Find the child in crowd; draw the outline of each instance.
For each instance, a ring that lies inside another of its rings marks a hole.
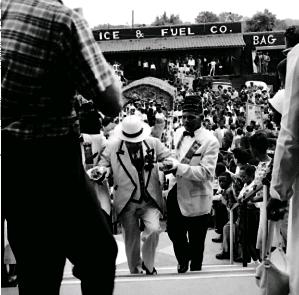
[[[236,191],[236,187],[234,183],[230,173],[226,172],[223,172],[219,177],[219,184],[223,191],[222,190],[222,195],[221,199],[222,203],[226,206],[226,210],[228,211],[233,209],[233,205],[236,203],[237,199]],[[222,248],[222,252],[218,254],[216,254],[216,258],[219,259],[229,259],[229,249],[230,231],[230,227],[231,225],[229,220],[224,226],[223,228],[223,232],[222,237],[223,235]],[[233,231],[235,231],[235,227],[234,224],[237,218],[237,214],[234,214],[233,223]]]

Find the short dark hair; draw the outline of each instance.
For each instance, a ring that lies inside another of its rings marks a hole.
[[[248,132],[253,132],[254,129],[253,126],[250,125],[246,126],[247,133]]]
[[[243,132],[242,128],[238,128],[236,132],[238,136],[239,135],[242,135],[243,133]]]
[[[259,152],[262,153],[266,153],[267,150],[269,146],[269,143],[267,135],[264,131],[260,130],[261,131],[258,131],[253,135],[249,138],[249,143],[251,147],[255,149]]]
[[[232,152],[235,158],[241,165],[245,165],[246,164],[250,161],[251,157],[251,154],[247,150],[240,148],[235,148]]]
[[[220,174],[219,177],[226,177],[230,183],[231,181],[232,183],[232,177],[230,173],[228,172],[224,172]]]
[[[287,28],[284,35],[285,37],[286,43],[286,47],[289,48],[293,47],[297,44],[299,43],[299,26],[291,26]]]
[[[253,165],[247,164],[243,165],[240,169],[240,170],[244,170],[247,176],[252,177],[254,177],[256,169]]]

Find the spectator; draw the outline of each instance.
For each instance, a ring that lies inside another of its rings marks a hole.
[[[285,98],[283,106],[283,110],[281,124],[281,130],[279,134],[276,147],[270,192],[271,197],[277,200],[271,200],[268,206],[268,215],[272,219],[276,220],[280,218],[281,201],[291,200],[289,219],[289,231],[287,248],[288,266],[290,277],[290,294],[294,295],[299,293],[299,283],[298,270],[299,262],[297,252],[299,245],[299,235],[298,237],[299,219],[298,211],[299,205],[298,201],[299,191],[298,168],[299,167],[298,154],[299,156],[298,144],[299,140],[298,135],[299,109],[298,86],[299,75],[298,71],[299,65],[299,28],[294,26],[287,29],[285,34],[288,53],[287,58],[287,69],[285,89]]]
[[[231,173],[225,172],[220,175],[219,180],[219,184],[222,189],[223,189],[221,201],[225,206],[227,211],[231,209],[234,203],[236,203],[237,198],[232,178],[230,174]],[[219,259],[229,259],[229,248],[230,230],[230,226],[233,226],[233,231],[235,231],[235,226],[230,224],[230,220],[224,225],[223,230],[222,238],[223,236],[222,247],[222,252],[217,254],[216,253],[216,258]],[[234,216],[234,221],[232,222],[236,222],[237,217],[236,213]]]
[[[209,76],[215,76],[216,64],[217,64],[215,60],[215,58],[214,58],[209,62],[208,66],[209,64],[210,68]]]
[[[257,132],[249,138],[250,145],[250,149],[253,156],[258,162],[255,173],[255,177],[253,182],[253,186],[257,187],[262,185],[263,180],[269,173],[271,169],[271,158],[268,156],[267,151],[269,144],[267,136],[264,131]],[[256,248],[261,251],[262,233],[263,235],[262,221],[264,217],[263,215],[263,210],[260,210],[260,220],[258,232]],[[254,202],[258,202],[257,205],[260,208],[263,195],[262,196],[262,191],[259,191],[254,198]]]
[[[252,257],[254,262],[257,262],[259,258],[259,251],[256,250],[257,235],[259,223],[260,209],[254,203],[250,201],[246,201],[247,228],[247,231],[244,227],[244,214],[240,214],[238,222],[239,227],[239,231],[238,233],[239,237],[239,241],[243,244],[246,239],[246,245],[243,245],[239,251],[240,256],[235,259],[236,262],[241,262],[245,259],[246,262],[250,262]],[[244,185],[238,196],[239,202],[242,202],[247,195],[252,189],[252,184],[254,183],[255,171],[256,170],[254,166],[247,164],[241,167],[239,175]],[[246,252],[248,256],[246,258],[242,250],[246,246]],[[246,237],[243,236],[246,235]]]

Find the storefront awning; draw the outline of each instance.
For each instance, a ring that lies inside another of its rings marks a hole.
[[[283,50],[287,47],[284,45],[274,45],[272,46],[256,46],[256,50],[261,50],[259,51],[266,50],[264,51],[271,50]]]
[[[105,53],[129,52],[140,51],[155,51],[189,49],[196,49],[219,48],[225,48],[244,47],[245,45],[242,34],[225,34],[221,35],[189,36],[177,37],[157,38],[126,40],[98,41],[102,51]]]

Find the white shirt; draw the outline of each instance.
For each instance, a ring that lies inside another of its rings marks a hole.
[[[156,68],[155,64],[151,64],[150,67],[150,69],[156,69]]]
[[[198,129],[194,132],[194,134],[195,136],[191,138],[190,136],[184,136],[184,138],[183,138],[179,148],[177,151],[177,158],[180,162],[181,161],[189,150],[195,140],[196,136],[197,135],[199,134],[202,127]],[[180,141],[181,137],[180,137],[174,140],[176,144]],[[180,131],[180,133],[182,137],[182,133]],[[185,128],[184,129],[185,131]]]
[[[191,66],[195,66],[195,60],[193,59],[189,59],[188,61],[188,65]]]
[[[216,62],[215,61],[211,61],[210,64],[212,68],[216,66]]]

